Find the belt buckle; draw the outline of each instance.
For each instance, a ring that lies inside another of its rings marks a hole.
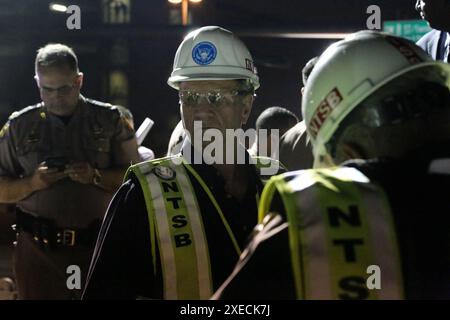
[[[58,233],[58,238],[57,242],[63,244],[61,245],[73,246],[75,245],[76,233],[76,231],[74,230],[68,229],[64,229],[63,231]]]

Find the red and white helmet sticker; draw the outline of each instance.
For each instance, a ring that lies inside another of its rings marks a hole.
[[[320,129],[333,110],[343,101],[343,97],[336,86],[325,98],[323,101],[321,101],[309,123],[309,128],[311,134],[315,139]]]
[[[401,39],[389,36],[385,37],[385,39],[392,45],[407,59],[409,63],[413,65],[414,64],[420,63],[424,61],[415,51],[413,47],[413,44],[406,40]]]

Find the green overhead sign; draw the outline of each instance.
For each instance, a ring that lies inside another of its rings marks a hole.
[[[431,30],[427,22],[423,20],[401,20],[399,21],[385,21],[383,25],[383,30],[388,33],[398,36],[406,38],[414,42],[416,42],[424,35]]]

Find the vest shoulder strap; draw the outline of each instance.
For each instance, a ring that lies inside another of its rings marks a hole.
[[[179,160],[178,155],[160,159],[152,160],[132,166],[127,173],[128,178],[132,172],[136,177],[143,191],[148,215],[154,272],[156,268],[156,244],[159,250],[164,288],[164,298],[172,300],[177,299],[208,299],[212,294],[212,281],[208,245],[201,215],[196,196],[184,166]]]

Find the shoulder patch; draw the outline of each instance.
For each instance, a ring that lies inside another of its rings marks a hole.
[[[175,170],[174,170],[168,166],[163,165],[159,165],[155,167],[154,168],[152,171],[155,175],[164,180],[172,180],[176,177],[176,173]]]

